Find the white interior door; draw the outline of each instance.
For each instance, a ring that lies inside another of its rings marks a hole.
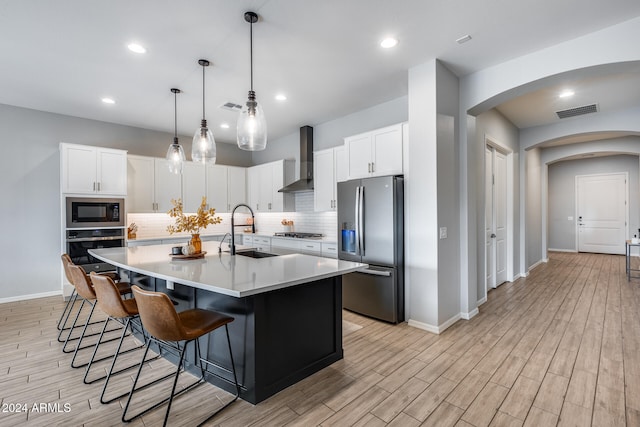
[[[487,288],[494,288],[507,281],[507,258],[508,254],[507,235],[507,156],[488,145],[485,151],[485,169],[486,173],[485,180],[486,199],[485,204],[485,222],[486,262]]]
[[[485,152],[485,239],[486,283],[487,289],[496,287],[494,254],[493,226],[493,151],[491,147],[486,147]]]
[[[627,235],[628,203],[627,173],[622,173],[576,176],[576,186],[578,229],[578,252],[586,252],[617,254],[625,254],[625,240]]]

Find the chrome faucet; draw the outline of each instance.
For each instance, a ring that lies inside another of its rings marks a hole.
[[[232,211],[231,220],[231,238],[230,255],[236,255],[235,242],[235,236],[234,230],[236,226],[234,222],[234,216],[235,212],[239,207],[243,206],[247,208],[251,213],[252,219],[252,223],[251,225],[252,229],[252,233],[255,233],[255,218],[254,213],[250,206],[242,203],[235,206]],[[244,226],[244,224],[241,224],[237,226]]]
[[[223,237],[220,242],[218,250],[218,253],[221,253],[222,251],[222,244],[223,244],[226,237],[231,235],[228,232],[224,234]]]

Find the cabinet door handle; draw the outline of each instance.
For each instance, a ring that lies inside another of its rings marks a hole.
[[[259,203],[257,203],[256,205],[256,209],[258,212],[259,208]]]
[[[101,183],[99,182],[98,181],[97,186],[98,191],[101,191]]]
[[[96,191],[96,182],[93,182],[93,191]]]
[[[268,203],[268,210],[271,210],[272,208],[272,204],[270,203]]]
[[[371,164],[371,171],[372,173],[375,172],[375,164],[373,161]]]
[[[371,171],[371,163],[368,163],[368,173],[372,172]]]

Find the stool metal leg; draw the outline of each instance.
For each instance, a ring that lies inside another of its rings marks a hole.
[[[169,402],[163,426],[166,426],[171,405],[174,397],[179,395],[187,391],[200,384],[204,381],[204,377],[202,376],[196,381],[177,392],[175,390],[179,376],[182,371],[182,365],[187,346],[192,341],[186,341],[181,349],[178,347],[180,354],[180,359],[175,372],[167,375],[139,388],[136,387],[144,363],[144,359],[149,349],[151,342],[153,341],[157,342],[160,347],[164,343],[152,337],[148,339],[147,347],[141,363],[140,364],[136,377],[123,412],[122,419],[123,422],[129,422],[136,418],[137,418],[150,411],[159,407],[165,403]],[[172,376],[174,376],[174,380],[171,395],[158,402],[135,415],[129,418],[126,417],[128,409],[134,393],[140,390]]]
[[[228,327],[225,323],[225,328],[230,357],[236,392],[232,400],[228,402],[220,408],[210,415],[203,421],[197,426],[200,427],[212,419],[221,412],[221,411],[225,409],[238,399],[240,392],[240,387],[238,382],[237,377],[234,360],[233,358]],[[199,349],[199,342],[198,347]]]
[[[115,354],[96,359],[95,360],[100,344],[108,342],[110,340],[102,341],[109,320],[117,320],[110,317],[105,322],[99,338],[96,344],[92,355],[86,367],[83,382],[86,384],[91,384],[106,378],[112,374],[116,374],[136,367],[137,364],[132,365],[114,372],[112,371],[115,364],[115,361],[120,354],[125,354],[139,349],[145,346],[144,344],[129,349],[125,351],[120,351],[125,338],[127,337],[127,331],[130,327],[133,334],[133,329],[131,325],[131,318],[127,318],[124,324],[117,348]],[[93,363],[102,361],[113,358],[113,362],[111,368],[107,374],[91,380],[87,380],[91,367]]]
[[[61,314],[60,318],[57,325],[57,329],[60,330],[66,325],[66,322],[68,318],[72,308],[77,298],[77,293],[74,287],[72,294],[71,293],[70,297],[65,306],[65,308]],[[64,318],[64,322],[63,324],[63,320]]]

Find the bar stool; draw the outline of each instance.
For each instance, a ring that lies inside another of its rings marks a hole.
[[[90,336],[97,335],[97,333],[91,334],[86,334],[87,329],[90,324],[95,324],[91,320],[96,306],[95,302],[96,298],[95,292],[88,276],[82,268],[74,264],[70,264],[67,266],[71,281],[74,286],[78,294],[82,299],[82,303],[75,318],[70,331],[64,343],[63,352],[69,353],[73,350],[67,350],[66,347],[71,338],[71,333],[76,326],[81,310],[87,302],[91,307],[90,311],[86,319],[82,330],[75,348],[71,363],[71,367],[76,368],[84,367],[89,364],[75,365],[76,358],[80,350],[92,347],[95,345],[89,345],[82,347],[82,343],[83,339]],[[119,289],[119,294],[129,293],[130,289],[127,284],[126,288]],[[118,338],[112,338],[101,342],[108,342],[113,341]],[[105,332],[114,331],[118,329],[113,329]]]
[[[69,271],[68,266],[74,264],[68,254],[65,253],[60,256],[62,261],[66,278],[73,285],[73,291],[62,313],[58,322],[57,328],[59,331],[57,339],[60,342],[65,342],[78,340],[80,338],[78,337],[71,338],[70,335],[74,329],[82,327],[82,325],[67,326],[68,320],[72,312],[73,308],[79,297]],[[118,284],[119,289],[124,293],[130,293],[130,288],[128,283],[120,282]],[[119,279],[118,273],[106,272],[100,274],[110,277],[114,280]],[[68,331],[68,335],[66,339],[62,339],[62,333]],[[82,303],[78,312],[78,317],[84,305]],[[73,351],[72,350],[66,351],[66,346],[62,348],[65,353]],[[94,324],[100,323],[100,321],[89,323]],[[92,334],[87,336],[93,336],[98,334]]]
[[[132,333],[136,322],[133,321],[138,318],[138,309],[135,299],[122,299],[119,289],[111,278],[91,272],[90,277],[97,299],[98,308],[104,312],[108,316],[105,322],[91,358],[86,368],[85,375],[83,380],[85,384],[90,384],[105,379],[100,398],[101,403],[109,403],[125,396],[128,392],[106,401],[104,398],[108,385],[111,376],[129,370],[138,366],[137,363],[115,371],[114,370],[119,355],[128,353],[144,347],[144,344],[122,351],[121,350],[127,330],[130,329]],[[117,321],[123,325],[121,336],[114,355],[106,357],[96,360],[95,358],[110,320]],[[104,360],[113,357],[112,362],[106,374],[106,375],[88,381],[87,379],[93,363],[102,360]],[[146,333],[138,321],[136,329],[144,336],[146,342]]]
[[[207,334],[222,326],[225,328],[236,392],[233,399],[217,410],[199,425],[209,420],[236,400],[239,395],[240,389],[237,379],[230,342],[228,326],[234,319],[221,313],[200,309],[191,309],[178,313],[168,296],[161,292],[146,291],[135,285],[131,287],[138,305],[139,313],[143,326],[149,334],[146,345],[145,355],[143,357],[122,415],[122,422],[128,422],[160,406],[168,401],[163,426],[166,426],[172,403],[174,397],[190,389],[203,382],[205,373],[203,362],[212,363],[202,359],[198,338]],[[136,385],[140,376],[146,355],[153,341],[161,347],[179,351],[179,361],[177,366],[170,396],[128,419],[127,413],[132,397],[137,390]],[[199,379],[176,393],[176,386],[184,359],[187,346],[190,342],[194,342],[195,354],[200,369],[201,375]],[[206,371],[214,376],[214,373]]]

